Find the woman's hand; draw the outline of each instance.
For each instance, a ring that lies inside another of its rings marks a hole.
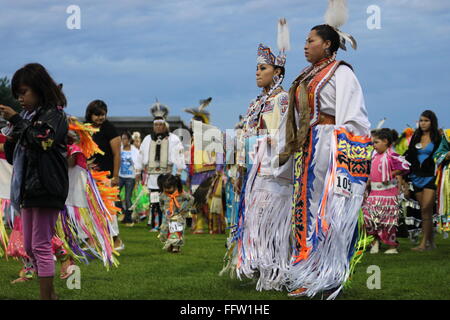
[[[119,185],[119,177],[115,176],[117,177],[113,177],[111,180],[111,186],[115,186]]]
[[[0,105],[0,111],[1,117],[5,119],[6,120],[8,120],[14,116],[14,115],[18,113],[15,110],[8,106],[2,105]]]

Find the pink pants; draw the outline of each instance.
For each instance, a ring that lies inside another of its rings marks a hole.
[[[32,261],[39,277],[53,277],[55,272],[55,267],[52,250],[52,238],[55,232],[55,227],[59,212],[59,209],[49,208],[21,208],[21,214],[23,226],[24,246],[25,250]]]

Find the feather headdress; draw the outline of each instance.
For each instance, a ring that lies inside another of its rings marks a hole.
[[[212,97],[208,97],[210,98],[200,100],[199,102],[199,106],[196,108],[187,108],[183,110],[186,112],[191,114],[195,117],[193,118],[198,118],[202,120],[203,123],[208,124],[210,119],[210,113],[204,109],[211,103],[212,99]]]
[[[168,114],[169,114],[169,110],[168,106],[160,103],[156,97],[156,101],[152,106],[151,104],[150,111],[151,114],[154,118],[154,120],[163,120],[165,121]]]
[[[338,29],[348,21],[348,15],[347,0],[329,0],[328,6],[327,10],[325,14],[325,23],[334,28],[339,35],[340,39],[340,48],[346,51],[346,40],[350,43],[353,49],[357,50],[357,43],[355,39],[349,34]]]
[[[290,50],[290,39],[289,30],[287,22],[285,18],[281,18],[278,22],[277,44],[279,52],[278,57],[273,53],[271,48],[260,43],[258,47],[257,58],[257,64],[268,64],[277,66],[284,67],[286,62],[286,56],[285,52]]]

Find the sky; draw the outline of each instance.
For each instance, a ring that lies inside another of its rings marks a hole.
[[[67,113],[82,117],[89,102],[95,99],[102,99],[108,104],[109,116],[149,116],[149,108],[156,98],[170,107],[170,116],[179,116],[187,123],[192,117],[182,109],[196,107],[200,99],[213,98],[208,110],[211,114],[211,122],[223,130],[233,128],[240,114],[244,114],[250,102],[260,92],[255,81],[257,44],[262,43],[276,51],[277,22],[282,16],[287,19],[290,31],[291,49],[287,54],[285,90],[307,64],[303,54],[303,46],[310,29],[314,26],[323,23],[327,0],[163,0],[83,1],[69,0],[0,0],[0,76],[11,78],[15,71],[30,62],[38,62],[44,65],[56,81],[64,83],[64,91],[68,100]],[[352,64],[363,89],[368,115],[374,128],[381,119],[387,118],[383,126],[403,130],[407,125],[414,126],[422,111],[430,108],[437,114],[440,127],[450,128],[450,0],[348,0],[349,20],[341,29],[355,37],[358,43],[358,50],[339,51],[338,58]],[[72,5],[79,7],[79,16],[68,10]],[[378,16],[370,9],[374,7],[380,11]],[[379,23],[379,28],[370,27],[375,21]],[[79,28],[71,28],[79,22]]]

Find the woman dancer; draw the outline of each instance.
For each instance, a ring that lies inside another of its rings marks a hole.
[[[350,257],[353,251],[358,218],[368,177],[368,167],[370,160],[369,142],[369,124],[361,87],[350,65],[343,61],[336,61],[336,55],[339,47],[345,49],[346,39],[356,50],[356,41],[349,35],[344,33],[337,28],[344,24],[347,17],[345,1],[331,1],[326,16],[326,24],[314,26],[307,37],[304,48],[306,60],[312,64],[304,69],[294,82],[289,92],[289,105],[286,136],[286,151],[280,155],[280,163],[284,162],[288,155],[294,154],[295,169],[293,215],[294,249],[291,268],[288,273],[287,284],[291,296],[307,295],[312,296],[322,291],[333,290],[334,294],[330,295],[330,300],[336,296],[349,276],[350,270]]]
[[[278,133],[284,131],[285,116],[288,104],[288,94],[281,86],[284,76],[284,68],[286,60],[284,52],[289,48],[288,32],[286,20],[282,19],[279,23],[279,44],[280,54],[276,57],[270,48],[261,44],[258,48],[257,58],[256,81],[258,87],[262,88],[261,94],[251,102],[244,121],[243,134],[245,145],[245,155],[247,166],[247,177],[241,197],[241,208],[238,225],[234,241],[227,254],[229,260],[227,265],[221,273],[230,270],[236,273],[239,279],[243,277],[258,279],[256,290],[282,290],[283,282],[289,262],[290,252],[290,216],[292,188],[292,168],[291,163],[286,163],[281,167],[275,169],[272,165],[274,157],[284,146],[284,136]]]

